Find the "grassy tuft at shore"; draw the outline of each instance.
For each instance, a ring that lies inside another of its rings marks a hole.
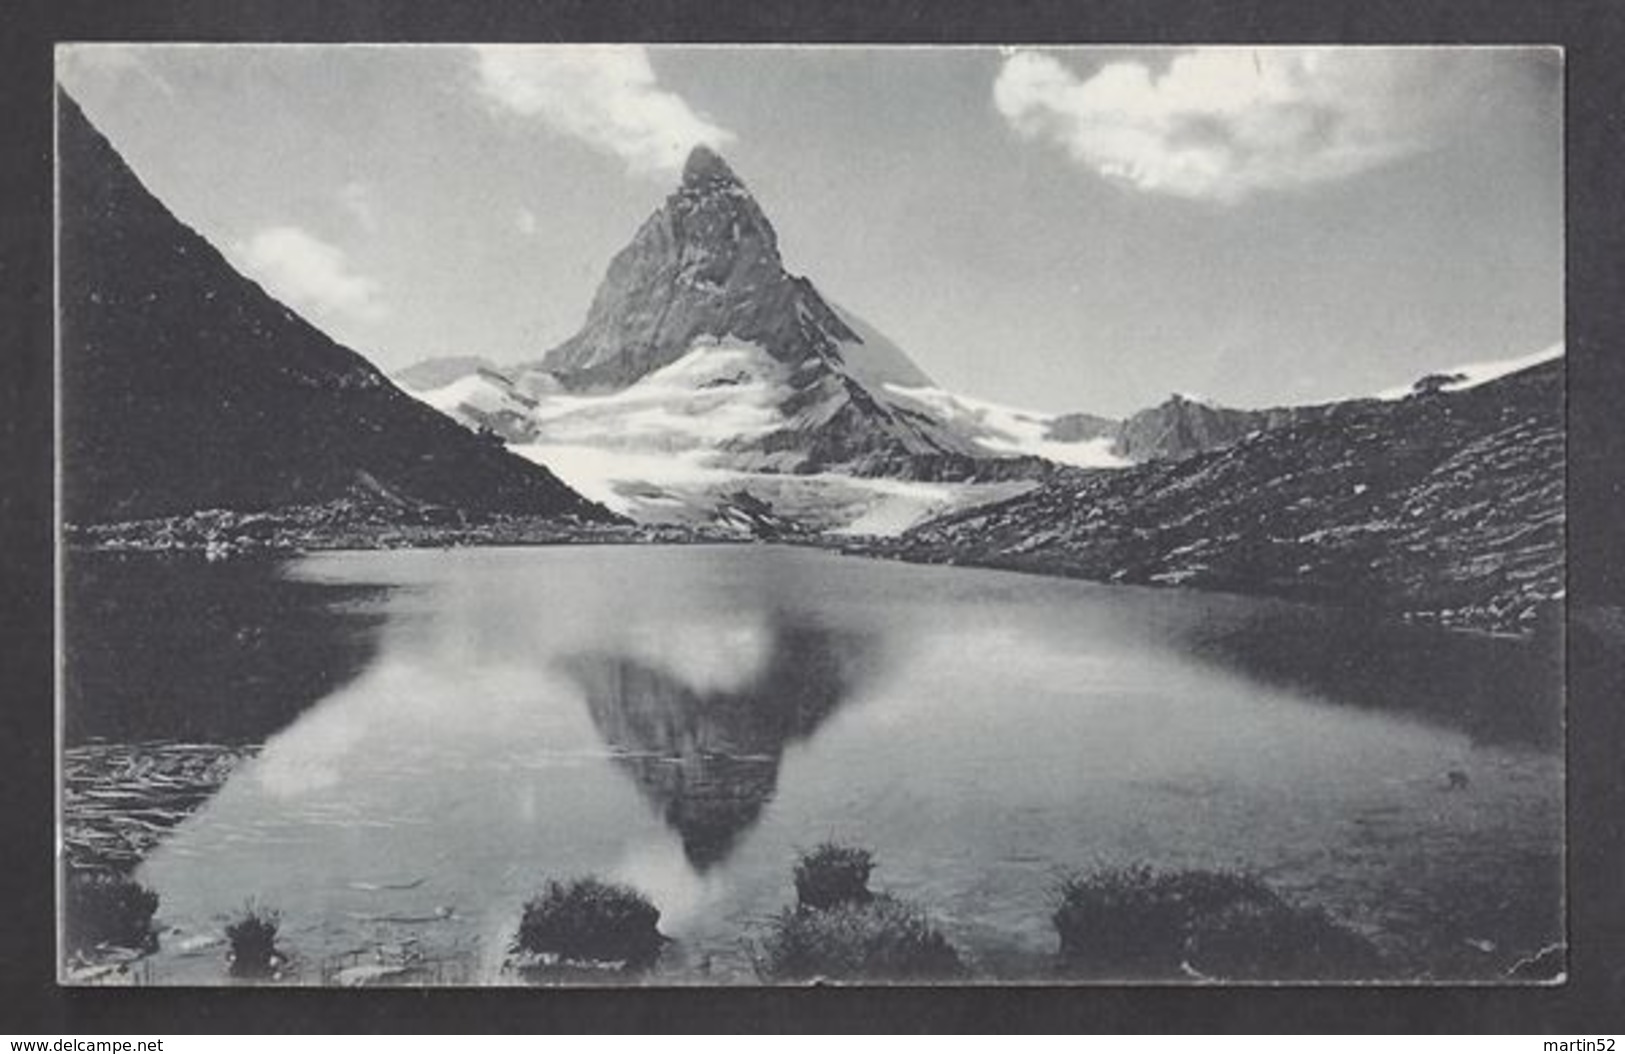
[[[898,982],[953,979],[965,975],[965,968],[956,950],[919,907],[881,893],[862,903],[848,902],[824,909],[785,908],[773,922],[770,932],[759,948],[758,971],[766,980],[795,981],[823,978],[843,981]]]
[[[541,895],[526,903],[512,950],[554,964],[589,964],[634,970],[652,965],[667,939],[657,929],[660,912],[643,894],[632,888],[588,877],[567,882],[549,881]]]
[[[784,909],[772,922],[767,936],[756,949],[756,972],[767,981],[798,981],[817,979],[862,982],[899,982],[955,979],[968,973],[958,953],[921,908],[884,893],[872,893],[866,883],[876,864],[871,851],[828,841],[803,854],[793,870],[798,906]]]
[[[245,905],[240,915],[226,927],[225,933],[229,946],[230,973],[236,977],[263,978],[274,975],[283,958],[276,948],[275,944],[280,925],[280,913],[251,902]]]
[[[85,954],[103,946],[146,952],[156,949],[158,939],[151,922],[159,904],[158,894],[121,874],[103,871],[76,871],[68,875],[65,892],[65,948],[71,954]]]
[[[794,868],[794,880],[799,904],[805,908],[820,909],[851,903],[859,904],[868,902],[874,896],[867,887],[868,879],[875,866],[873,855],[866,849],[825,842],[804,854]]]
[[[1066,879],[1052,920],[1059,935],[1061,969],[1067,976],[1119,980],[1196,979],[1255,980],[1324,980],[1369,978],[1381,973],[1381,956],[1368,940],[1319,909],[1293,905],[1256,877],[1233,872],[1198,870],[1159,872],[1144,865],[1100,870]]]

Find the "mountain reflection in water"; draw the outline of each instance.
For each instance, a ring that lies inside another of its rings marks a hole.
[[[74,552],[66,563],[64,601],[64,739],[70,745],[96,739],[123,742],[165,740],[222,744],[259,744],[281,729],[318,701],[354,680],[377,659],[387,586],[304,581],[285,574],[286,562],[248,559],[215,564],[190,556]]]
[[[1563,936],[1563,752],[1479,740],[1434,717],[1495,706],[1516,681],[1494,656],[1518,642],[1481,641],[1464,653],[1427,634],[1363,635],[1305,607],[1194,592],[1141,590],[961,568],[903,565],[778,546],[555,547],[315,554],[281,564],[154,565],[151,598],[132,574],[115,637],[90,634],[100,593],[77,594],[78,676],[113,682],[121,663],[162,705],[83,713],[86,734],[126,727],[131,769],[151,760],[149,735],[241,734],[285,724],[179,825],[141,851],[135,877],[159,894],[169,936],[151,962],[157,984],[222,983],[220,955],[187,952],[185,938],[212,933],[250,897],[283,912],[282,941],[308,983],[415,942],[425,961],[466,964],[468,981],[496,979],[525,904],[550,880],[590,875],[640,890],[658,908],[677,961],[660,982],[752,982],[752,939],[785,902],[796,853],[828,837],[872,849],[886,890],[924,906],[951,940],[1001,978],[1054,959],[1054,876],[1067,870],[1141,863],[1164,869],[1223,868],[1259,873],[1284,893],[1392,942],[1398,973],[1440,981],[1490,978]],[[195,630],[196,661],[134,615],[213,621]],[[194,712],[161,694],[160,660]],[[1468,774],[1471,787],[1451,791],[1450,771]],[[145,821],[110,794],[109,808]]]
[[[810,737],[877,667],[877,638],[777,615],[765,616],[747,648],[720,651],[707,657],[724,663],[699,675],[639,654],[589,652],[570,656],[560,664],[583,690],[594,727],[615,753],[614,760],[680,839],[688,862],[702,872],[725,860],[776,792],[781,761],[787,746]]]
[[[248,559],[216,564],[192,556],[72,552],[65,563],[62,775],[63,844],[69,868],[130,868],[175,827],[213,798],[240,760],[326,697],[351,683],[378,658],[384,587],[304,581],[288,576],[284,561]]]
[[[1297,693],[1364,708],[1411,715],[1468,733],[1477,742],[1533,744],[1549,748],[1561,744],[1563,723],[1563,645],[1560,632],[1545,623],[1531,639],[1521,640],[1399,624],[1357,612],[1260,603],[1248,617],[1195,622],[1174,636],[1190,655],[1220,667]]]

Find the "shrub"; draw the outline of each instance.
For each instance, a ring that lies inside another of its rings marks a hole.
[[[557,958],[567,962],[620,962],[630,969],[651,965],[659,954],[665,939],[658,930],[659,910],[644,896],[633,888],[584,877],[565,884],[550,880],[541,896],[526,903],[514,945],[516,951]]]
[[[1196,870],[1161,874],[1143,865],[1102,870],[1066,881],[1062,888],[1061,903],[1052,919],[1061,937],[1062,960],[1089,973],[1092,968],[1154,976],[1178,972],[1191,922],[1231,904],[1279,900],[1272,891],[1255,879],[1233,873]]]
[[[1139,866],[1107,869],[1066,880],[1053,921],[1059,935],[1062,966],[1070,974],[1126,980],[1180,977],[1192,974],[1235,979],[1275,979],[1302,980],[1369,975],[1381,965],[1375,949],[1366,940],[1321,911],[1293,906],[1255,877],[1228,872],[1196,870],[1165,873]]]
[[[850,901],[820,910],[808,907],[786,908],[776,919],[757,956],[757,969],[765,979],[782,981],[821,978],[851,981],[897,981],[942,980],[963,976],[965,969],[956,950],[918,908],[884,894],[860,902]]]
[[[794,879],[799,904],[805,908],[824,909],[843,904],[868,902],[874,896],[867,887],[867,881],[875,866],[873,856],[868,850],[826,842],[803,855],[795,866]]]
[[[84,952],[101,945],[151,952],[157,945],[157,938],[151,923],[160,899],[156,893],[123,875],[98,871],[71,873],[66,884],[64,931],[65,943],[69,952]]]
[[[1051,919],[1060,937],[1060,959],[1074,972],[1087,973],[1119,971],[1129,978],[1168,973],[1167,957],[1182,944],[1185,917],[1177,904],[1157,891],[1157,877],[1145,866],[1104,870],[1085,876],[1069,878],[1062,886],[1060,904]]]
[[[245,906],[241,915],[226,927],[225,933],[230,948],[229,957],[231,973],[236,976],[251,977],[263,977],[272,974],[283,958],[275,946],[281,917],[276,911],[257,906],[251,902]]]
[[[1368,979],[1382,971],[1381,955],[1367,939],[1335,921],[1322,909],[1293,906],[1277,900],[1274,905],[1259,903],[1235,903],[1195,923],[1188,945],[1188,963],[1201,974],[1235,980],[1343,980]]]

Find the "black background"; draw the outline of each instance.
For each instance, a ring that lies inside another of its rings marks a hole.
[[[1208,0],[1121,0],[1103,3],[837,0],[610,3],[603,0],[416,2],[409,0],[203,0],[71,2],[14,1],[0,11],[0,211],[0,434],[0,778],[5,794],[0,833],[0,1031],[16,1033],[366,1031],[680,1030],[1498,1032],[1589,1034],[1625,1031],[1625,759],[1625,635],[1590,616],[1625,606],[1625,502],[1619,346],[1625,303],[1625,0],[1453,0]],[[968,43],[1551,43],[1566,47],[1568,187],[1568,373],[1570,385],[1569,982],[1555,988],[1055,988],[555,991],[304,991],[57,988],[54,982],[52,362],[52,48],[59,40],[344,41],[741,41]]]

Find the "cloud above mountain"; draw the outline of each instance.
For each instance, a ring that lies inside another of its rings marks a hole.
[[[659,174],[679,170],[692,146],[703,143],[717,147],[733,140],[733,134],[694,110],[681,96],[659,85],[647,48],[627,45],[494,45],[475,48],[477,81],[480,92],[497,106],[523,116],[536,118],[555,132],[572,137],[622,159],[633,174]]]
[[[384,318],[388,312],[376,280],[356,272],[343,251],[299,227],[283,225],[262,228],[237,247],[237,255],[245,270],[264,285],[269,292],[292,307],[319,315],[338,316],[351,320],[369,322]]]
[[[1085,78],[1051,54],[1021,49],[1007,55],[992,89],[995,108],[1021,136],[1062,146],[1075,161],[1108,179],[1147,192],[1230,203],[1260,192],[1289,190],[1347,178],[1427,149],[1477,92],[1483,63],[1471,64],[1430,49],[1216,48],[1180,53],[1159,72],[1143,61],[1112,61]]]

